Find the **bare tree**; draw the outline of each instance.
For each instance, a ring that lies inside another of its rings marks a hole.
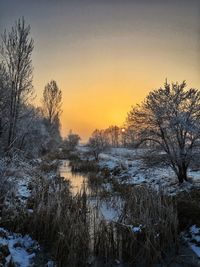
[[[64,148],[67,150],[71,151],[75,150],[76,146],[77,146],[80,140],[81,139],[79,135],[74,133],[70,130],[69,134],[68,134],[67,138],[64,139],[63,144]]]
[[[105,129],[105,135],[107,135],[109,139],[110,143],[113,147],[118,147],[119,145],[120,133],[120,129],[119,127],[115,125],[116,126],[110,126],[109,128]]]
[[[100,160],[99,159],[99,154],[106,150],[109,146],[109,141],[106,137],[103,130],[95,130],[92,134],[92,135],[89,139],[88,145],[90,149],[90,151],[94,156],[96,161]]]
[[[0,138],[1,138],[5,127],[8,122],[8,115],[7,117],[8,109],[8,100],[9,90],[10,88],[8,82],[8,77],[5,68],[4,63],[0,64]]]
[[[7,149],[10,149],[14,144],[16,140],[17,132],[17,125],[18,123],[21,105],[25,103],[33,92],[32,79],[32,59],[31,59],[33,48],[33,39],[29,39],[30,31],[30,25],[26,26],[23,18],[18,20],[12,28],[10,32],[5,31],[2,37],[2,43],[0,49],[0,54],[2,63],[6,71],[10,89],[8,93],[9,93],[9,109],[8,132]]]
[[[45,87],[43,92],[42,107],[43,116],[45,117],[45,124],[50,136],[50,139],[47,146],[47,150],[53,150],[59,145],[61,141],[60,130],[60,115],[62,111],[61,108],[62,102],[61,104],[62,98],[62,92],[57,85],[56,81],[52,80]]]
[[[43,111],[45,116],[51,125],[52,124],[55,122],[55,121],[60,115],[62,111],[61,112],[61,108],[62,102],[61,104],[62,98],[62,93],[58,86],[57,85],[56,81],[52,80],[46,85],[44,89],[42,102],[43,106]]]
[[[200,136],[200,92],[196,89],[192,89],[186,90],[186,83],[184,82],[180,84],[176,83],[169,84],[166,82],[163,88],[150,92],[142,104],[132,108],[128,115],[127,122],[134,127],[135,131],[140,138],[141,143],[148,140],[157,144],[157,146],[165,152],[167,156],[167,162],[177,176],[180,183],[187,179],[187,171],[192,159],[194,151],[198,144]]]

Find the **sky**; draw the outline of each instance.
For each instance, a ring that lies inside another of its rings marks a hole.
[[[166,79],[170,82],[179,82],[186,80],[188,87],[200,88],[200,0],[194,0],[78,0],[0,0],[0,32],[11,27],[18,18],[24,16],[27,23],[31,25],[31,35],[34,40],[33,62],[34,70],[34,78],[33,82],[37,97],[35,101],[35,105],[40,105],[44,86],[52,79],[56,80],[63,94],[62,106],[63,112],[61,117],[62,129],[62,135],[66,136],[71,129],[82,137],[85,142],[95,128],[106,128],[111,125],[122,126],[132,105],[140,103],[151,90],[161,87]]]

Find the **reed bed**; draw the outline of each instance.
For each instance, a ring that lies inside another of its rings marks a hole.
[[[131,187],[127,187],[123,194],[106,198],[110,206],[115,208],[120,207],[121,212],[118,218],[114,221],[108,221],[102,218],[100,209],[101,201],[105,202],[105,198],[96,196],[96,208],[92,206],[90,196],[87,196],[85,184],[81,193],[73,196],[70,191],[70,186],[68,182],[59,177],[36,176],[32,186],[32,197],[28,203],[33,211],[29,216],[23,217],[22,212],[16,221],[19,227],[23,228],[25,232],[31,233],[33,237],[46,246],[57,262],[58,267],[87,266],[88,262],[93,266],[101,261],[106,267],[117,259],[122,262],[126,262],[129,266],[136,266],[138,262],[144,266],[150,266],[154,263],[163,261],[168,249],[177,245],[177,217],[176,208],[171,198],[165,196],[162,191],[156,192],[144,186]]]
[[[89,160],[85,160],[77,159],[79,160],[71,161],[70,160],[71,169],[72,167],[72,172],[93,172],[97,173],[99,170],[99,168],[96,162],[97,161]]]
[[[178,237],[177,231],[178,223],[176,209],[172,199],[164,195],[162,191],[156,192],[144,186],[139,186],[128,189],[122,200],[124,203],[123,210],[118,220],[109,222],[102,220],[95,226],[94,243],[94,252],[97,257],[103,259],[107,264],[110,260],[118,259],[127,262],[131,267],[138,263],[145,266],[150,266],[156,262],[163,262],[164,259],[168,250],[172,248],[176,249]]]
[[[31,225],[31,229],[32,233],[37,240],[42,241],[50,248],[52,253],[57,261],[59,266],[83,266],[88,258],[89,248],[89,225],[87,221],[88,213],[86,201],[87,201],[85,192],[79,195],[73,197],[69,191],[69,184],[61,178],[57,177],[54,179],[46,180],[42,179],[35,184],[34,191],[34,198],[33,215]]]

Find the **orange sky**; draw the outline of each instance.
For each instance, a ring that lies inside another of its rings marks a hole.
[[[27,22],[31,24],[35,47],[33,55],[34,73],[34,84],[37,95],[36,104],[40,103],[43,88],[46,83],[52,79],[56,80],[63,93],[62,134],[66,135],[70,129],[80,134],[84,142],[95,128],[105,128],[112,124],[122,125],[131,106],[142,100],[150,90],[161,86],[167,77],[169,81],[181,81],[185,79],[190,87],[200,88],[200,36],[199,2],[194,0],[189,1],[177,0],[166,3],[161,1],[135,1],[121,0],[93,1],[88,0],[82,1],[34,1],[16,0],[16,6],[9,0],[2,0],[0,4],[1,29],[10,25],[18,17],[24,15]]]

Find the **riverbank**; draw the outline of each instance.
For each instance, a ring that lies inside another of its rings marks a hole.
[[[56,161],[52,162],[45,159],[28,159],[17,154],[12,160],[9,158],[2,158],[0,162],[1,197],[0,200],[0,224],[1,228],[0,243],[0,263],[4,266],[15,266],[19,267],[38,266],[47,266],[53,262],[50,255],[44,251],[44,246],[36,241],[31,228],[32,217],[34,212],[33,207],[33,191],[34,193],[36,183],[39,182],[39,177],[49,177],[54,178],[57,167]],[[48,170],[46,169],[48,164]],[[35,265],[36,261],[38,265]]]
[[[171,171],[165,167],[158,167],[152,166],[149,170],[143,161],[143,156],[145,152],[143,149],[138,149],[134,150],[117,148],[119,149],[112,149],[105,153],[100,154],[97,166],[99,170],[97,177],[101,176],[105,177],[101,183],[101,187],[111,194],[114,192],[119,192],[126,195],[126,188],[138,186],[146,186],[151,188],[154,190],[161,190],[166,194],[173,197],[176,202],[179,222],[179,231],[183,231],[186,237],[187,243],[195,253],[194,257],[198,263],[199,251],[200,253],[199,245],[200,221],[200,206],[199,202],[200,192],[200,171],[197,166],[189,171],[189,181],[181,185],[178,184],[174,175]],[[92,161],[92,157],[89,155],[89,151],[87,147],[82,146],[77,149],[81,160]],[[195,235],[190,232],[193,227],[199,229],[196,233],[196,240],[193,236]]]
[[[199,235],[198,224],[187,230],[185,226],[192,226],[193,221],[188,225],[188,218],[183,217],[190,211],[190,219],[194,205],[196,205],[196,218],[198,218],[198,193],[194,191],[196,202],[189,207],[187,201],[188,197],[183,194],[181,201],[187,202],[181,204],[187,211],[181,209],[182,215],[178,214],[173,195],[165,196],[162,192],[149,187],[144,183],[140,185],[135,185],[127,183],[121,183],[119,178],[124,170],[122,166],[116,165],[111,169],[105,166],[104,162],[111,166],[109,162],[111,155],[102,155],[99,164],[91,161],[87,153],[79,152],[66,156],[72,161],[58,160],[52,157],[27,161],[23,159],[1,164],[5,179],[15,186],[5,197],[1,211],[1,225],[7,234],[2,241],[9,249],[4,259],[9,255],[16,261],[12,265],[24,267],[23,263],[18,263],[12,253],[22,252],[19,257],[26,255],[25,259],[29,262],[27,266],[120,266],[166,266],[186,266],[190,262],[198,266],[198,257],[194,254],[198,251]],[[27,247],[23,245],[28,235],[33,244],[38,244],[36,248]],[[184,232],[179,236],[180,222],[180,217]],[[22,240],[22,244],[16,245],[14,238]],[[112,162],[117,162],[116,157],[112,153]],[[83,190],[73,191],[73,185]],[[74,175],[74,171],[80,171],[81,167],[83,172]],[[86,187],[90,188],[90,193],[86,192]],[[14,251],[11,246],[10,242],[15,246]],[[2,246],[3,251],[8,249]],[[192,250],[187,247],[188,243]],[[58,172],[63,178],[58,176]],[[186,191],[181,194],[189,193]]]

